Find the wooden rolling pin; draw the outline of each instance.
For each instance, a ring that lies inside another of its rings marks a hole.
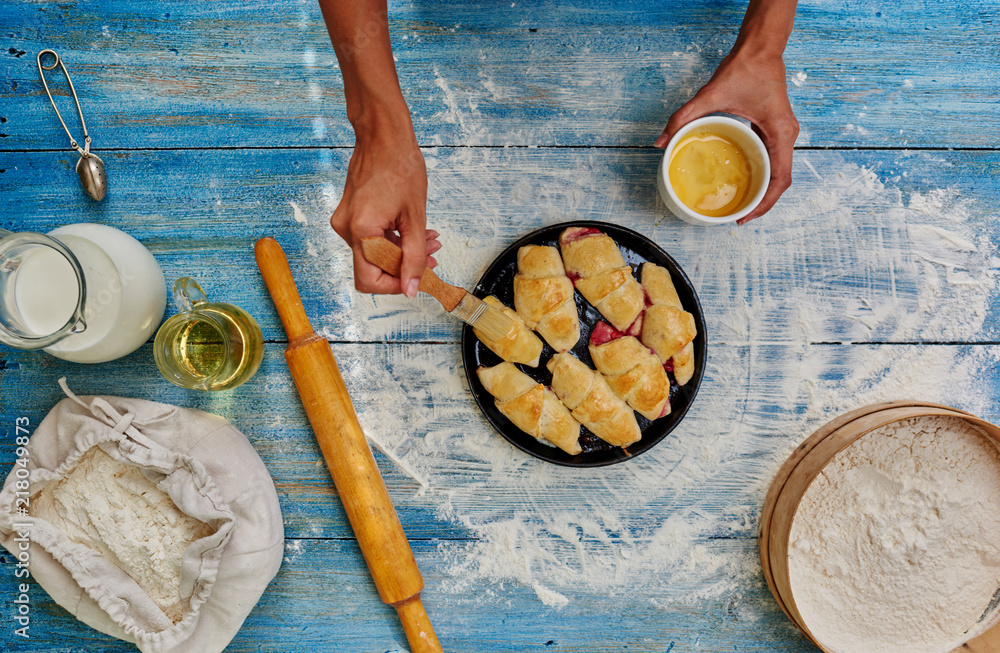
[[[273,238],[264,237],[255,244],[255,255],[257,263],[289,339],[285,357],[307,415],[381,599],[396,608],[412,653],[430,653],[443,651],[420,599],[423,581],[414,557],[355,412],[329,343],[314,332],[303,307],[283,250]]]

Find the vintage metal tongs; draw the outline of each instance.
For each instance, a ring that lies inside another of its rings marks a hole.
[[[40,52],[37,57],[38,68],[42,83],[56,113],[70,141],[71,146],[82,156],[75,167],[84,189],[90,197],[98,201],[104,198],[107,188],[107,181],[104,163],[97,155],[90,152],[91,138],[88,133],[77,94],[66,68],[58,54],[49,48]],[[66,78],[73,96],[83,130],[84,140],[84,147],[81,148],[70,132],[57,107],[45,77],[45,71],[52,71],[56,66],[60,67]],[[45,55],[51,55],[55,60],[49,65],[43,64],[42,60]]]

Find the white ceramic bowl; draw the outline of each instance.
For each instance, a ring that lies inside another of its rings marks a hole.
[[[683,126],[668,143],[658,170],[657,181],[659,192],[668,209],[679,218],[691,224],[709,226],[732,223],[750,213],[761,201],[766,191],[770,176],[770,164],[767,150],[758,135],[745,123],[734,118],[718,115],[713,115],[697,119]],[[711,131],[734,140],[743,150],[751,167],[751,185],[746,200],[736,212],[726,216],[714,217],[701,214],[689,208],[681,202],[671,185],[669,180],[668,167],[676,146],[684,137],[694,131]]]

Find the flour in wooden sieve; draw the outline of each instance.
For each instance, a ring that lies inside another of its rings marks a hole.
[[[962,644],[984,614],[1000,584],[1000,453],[984,433],[963,419],[950,417],[923,417],[893,423],[866,434],[835,457],[807,489],[795,514],[790,534],[789,575],[793,597],[806,624],[820,644],[839,653],[942,653]]]

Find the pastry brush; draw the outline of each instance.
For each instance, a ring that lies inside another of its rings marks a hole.
[[[513,319],[487,304],[464,289],[449,284],[441,280],[430,268],[426,268],[420,280],[418,289],[436,298],[448,312],[470,325],[482,334],[482,339],[493,342],[506,340],[518,327]],[[367,260],[386,272],[399,277],[402,257],[402,251],[400,247],[383,237],[371,237],[362,239],[362,251]]]

